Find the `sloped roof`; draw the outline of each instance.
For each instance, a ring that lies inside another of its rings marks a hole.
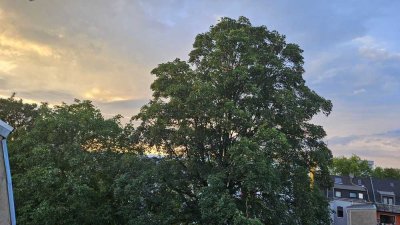
[[[382,196],[394,196],[395,204],[400,206],[400,180],[390,179],[382,179],[370,177],[355,177],[351,180],[348,176],[332,176],[333,182],[337,178],[341,178],[342,183],[340,184],[335,183],[333,187],[349,190],[365,190],[365,187],[368,191],[368,195],[371,202],[382,203]]]
[[[335,185],[334,183],[334,188],[337,189],[353,190],[356,191],[365,191],[365,188],[361,186],[353,185],[336,184]]]
[[[371,177],[373,178],[363,178],[366,180],[368,179],[370,184],[367,186],[368,190],[371,194],[371,195],[375,193],[375,198],[372,197],[371,199],[375,199],[375,202],[380,203],[382,202],[382,196],[394,196],[395,198],[395,203],[396,205],[400,205],[400,180],[388,179],[381,179],[375,178]]]
[[[355,205],[348,206],[347,209],[367,209],[376,210],[376,206],[373,204],[353,204]]]
[[[2,138],[7,138],[9,134],[10,134],[13,129],[11,126],[4,122],[5,121],[0,120],[0,136],[4,137]]]
[[[379,194],[384,195],[391,196],[395,196],[395,193],[393,192],[381,191],[377,191]]]

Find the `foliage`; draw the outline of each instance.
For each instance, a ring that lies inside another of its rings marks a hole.
[[[367,160],[362,160],[359,156],[355,155],[352,155],[352,156],[348,158],[344,157],[335,157],[333,160],[332,173],[336,175],[348,176],[351,174],[358,177],[361,176],[367,176],[371,175],[372,171],[369,165]]]
[[[332,174],[336,175],[347,176],[351,174],[355,176],[363,177],[364,176],[370,176],[383,179],[396,179],[400,180],[400,169],[392,168],[384,168],[380,167],[372,168],[368,165],[368,161],[362,159],[356,155],[352,155],[351,157],[347,158],[343,156],[341,157],[334,157],[333,162],[331,169]]]
[[[116,118],[110,119],[104,119],[99,111],[88,101],[77,101],[70,105],[65,104],[41,112],[39,117],[31,125],[31,129],[10,142],[10,158],[13,175],[14,190],[19,224],[115,224],[116,210],[112,188],[115,176],[118,172],[118,161],[123,151],[130,151],[129,142]]]
[[[156,158],[140,158],[130,155],[124,155],[120,162],[124,171],[116,177],[114,185],[114,194],[118,207],[118,212],[119,224],[145,225],[180,224],[183,219],[187,214],[182,213],[183,206],[179,204],[179,197],[175,192],[170,190],[166,183],[175,181],[172,179],[179,179],[175,173],[177,173],[174,164],[177,162]],[[181,187],[174,186],[175,190]]]
[[[322,198],[318,187],[326,188],[330,185],[328,168],[332,154],[321,139],[326,135],[322,127],[314,125],[309,122],[314,115],[320,112],[328,115],[332,107],[331,103],[318,95],[307,87],[303,78],[303,63],[302,50],[295,44],[285,43],[285,37],[274,31],[270,31],[264,26],[258,27],[252,26],[247,18],[241,17],[237,20],[224,18],[207,32],[197,36],[188,62],[177,59],[160,65],[151,72],[157,77],[151,87],[153,91],[153,98],[135,118],[143,122],[138,129],[141,141],[157,148],[166,154],[169,160],[175,160],[178,167],[174,173],[181,179],[166,182],[170,192],[178,194],[180,203],[183,207],[175,217],[187,216],[180,223],[187,224],[328,224],[329,218],[326,201]],[[312,189],[308,173],[315,169],[317,185]]]
[[[39,115],[39,110],[37,105],[33,104],[23,103],[22,99],[18,100],[15,96],[14,92],[10,97],[6,99],[0,98],[0,118],[4,121],[8,121],[6,122],[12,126],[16,130],[12,133],[10,138],[13,138],[26,131],[32,128],[34,121]]]
[[[387,168],[377,167],[373,170],[372,175],[374,177],[384,179],[395,179],[400,180],[400,169],[394,168]]]

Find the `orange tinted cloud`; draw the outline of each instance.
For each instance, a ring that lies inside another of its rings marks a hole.
[[[8,37],[4,35],[0,35],[0,47],[3,48],[8,48],[12,50],[17,51],[24,53],[35,53],[39,55],[40,56],[51,57],[49,56],[55,57],[59,57],[50,47],[40,44],[29,41],[30,40],[17,39],[14,37]]]

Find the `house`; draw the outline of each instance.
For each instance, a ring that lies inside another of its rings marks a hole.
[[[374,178],[369,177],[369,178],[359,179],[365,182],[365,186],[367,187],[368,191],[371,196],[371,201],[376,205],[377,209],[377,218],[378,224],[383,225],[400,225],[400,180],[384,179],[380,179]]]
[[[12,187],[10,167],[8,157],[7,143],[6,139],[10,133],[14,129],[0,119],[0,225],[15,225],[16,223],[15,216],[15,212]]]
[[[361,178],[346,176],[333,176],[334,186],[329,190],[325,190],[330,203],[330,207],[332,211],[332,220],[334,225],[377,225],[400,225],[400,180],[381,179],[366,177]]]
[[[334,180],[334,186],[330,190],[326,190],[326,194],[330,202],[330,207],[332,211],[331,218],[334,225],[376,225],[377,218],[376,217],[376,206],[370,201],[368,189],[360,183],[354,184],[352,177],[340,176],[335,176],[331,178]]]

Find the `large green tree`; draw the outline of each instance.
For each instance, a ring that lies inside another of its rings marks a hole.
[[[153,93],[153,98],[135,118],[142,121],[138,131],[140,140],[145,144],[155,146],[166,155],[164,161],[170,161],[174,164],[165,168],[167,175],[161,175],[161,180],[167,191],[178,196],[179,210],[170,210],[176,219],[174,224],[292,224],[312,225],[329,223],[329,215],[327,203],[318,189],[329,187],[330,183],[328,167],[332,158],[331,153],[322,139],[326,135],[322,127],[310,123],[313,116],[321,112],[328,115],[332,107],[331,103],[308,88],[302,76],[304,72],[302,52],[298,45],[285,42],[285,37],[277,32],[268,30],[265,26],[252,26],[247,18],[241,17],[237,20],[224,18],[207,32],[197,35],[188,62],[177,59],[160,65],[151,72],[157,77],[151,86]],[[311,181],[308,175],[311,170],[315,173],[315,185]]]

